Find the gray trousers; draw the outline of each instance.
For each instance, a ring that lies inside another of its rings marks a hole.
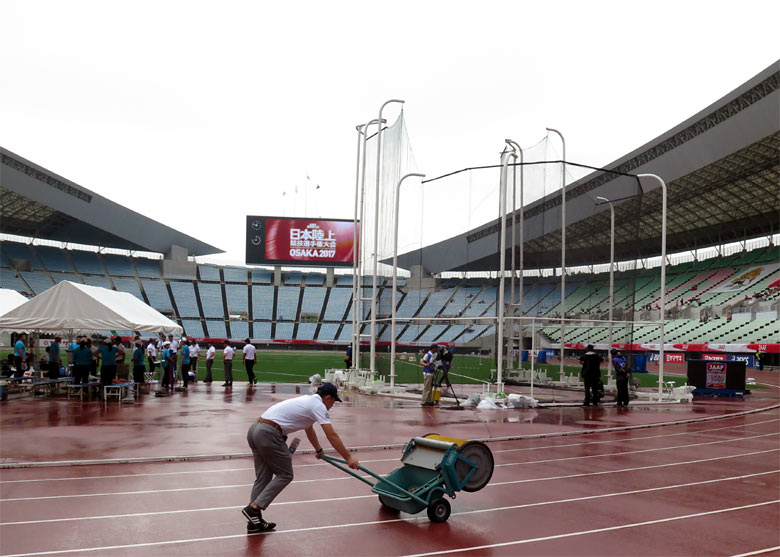
[[[265,510],[279,493],[293,480],[292,458],[286,443],[286,437],[278,430],[271,425],[260,422],[255,422],[250,426],[247,436],[247,440],[253,454],[256,477],[252,489],[250,502],[258,505],[261,509]]]
[[[224,360],[224,369],[225,383],[232,385],[233,380],[232,371],[232,360]]]

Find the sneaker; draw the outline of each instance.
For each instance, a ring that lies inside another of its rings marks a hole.
[[[274,529],[277,524],[273,523],[262,521],[260,526],[256,526],[250,522],[247,523],[247,533],[250,534],[260,533]]]
[[[220,386],[225,387],[231,386],[227,383],[225,383]]]
[[[242,514],[246,517],[250,524],[258,525],[263,522],[261,509],[252,507],[251,504],[242,509]]]

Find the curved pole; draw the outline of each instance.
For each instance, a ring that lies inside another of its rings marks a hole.
[[[661,286],[660,303],[661,313],[660,318],[661,322],[660,335],[659,366],[659,382],[658,391],[659,401],[661,400],[663,391],[664,353],[664,341],[665,313],[666,294],[665,290],[666,272],[666,247],[667,201],[667,189],[664,180],[655,174],[638,174],[636,178],[651,178],[657,180],[661,187],[662,191],[662,213],[661,236]]]
[[[566,148],[565,139],[559,131],[551,128],[546,128],[547,130],[556,134],[561,138],[563,150],[562,155],[561,201],[562,202],[561,219],[561,233],[562,237],[561,244],[561,325],[560,356],[560,368],[559,370],[561,381],[564,374],[565,334],[565,318],[566,314],[565,297],[566,252],[566,192],[565,187],[566,157]]]
[[[515,308],[519,306],[520,312],[520,317],[522,318],[523,290],[524,286],[523,277],[524,266],[523,268],[524,219],[523,196],[524,158],[524,154],[522,149],[517,142],[510,139],[504,140],[519,152],[520,168],[520,210],[519,215],[520,219],[519,262],[520,269],[519,282],[519,287],[520,297],[518,302],[515,302],[515,276],[516,272],[515,257],[515,248],[516,234],[515,229],[516,219],[515,215],[516,207],[516,190],[515,186],[516,170],[513,174],[512,249],[512,271],[511,284],[512,316],[515,317]],[[522,340],[523,336],[522,329],[522,319],[519,322],[519,337],[518,342],[519,350],[519,354],[522,354]],[[513,319],[512,334],[512,348],[514,348],[514,321]],[[522,365],[518,363],[521,369]]]
[[[505,149],[501,155],[500,194],[499,204],[500,222],[500,240],[499,255],[500,259],[499,272],[499,288],[497,310],[497,330],[496,332],[498,341],[497,350],[497,375],[496,390],[497,394],[503,392],[503,341],[505,293],[504,276],[505,272],[506,256],[505,252],[506,244],[506,217],[507,167],[510,156],[516,157],[513,146],[511,151]]]
[[[609,339],[608,362],[608,378],[611,378],[612,370],[612,361],[611,352],[613,340],[613,314],[614,292],[614,254],[615,232],[615,218],[614,207],[611,201],[604,197],[598,196],[596,199],[609,205],[610,211],[610,220],[611,224],[610,231],[610,274],[609,297]]]
[[[356,267],[356,272],[353,276],[353,361],[355,369],[359,369],[361,315],[360,317],[361,295],[361,288],[363,257],[359,257]],[[362,151],[363,155],[360,183],[360,202],[359,219],[356,217],[361,223],[357,245],[360,251],[363,252],[363,240],[365,229],[363,225],[365,222],[364,208],[365,194],[366,150],[368,135],[368,128],[376,123],[380,126],[385,122],[374,119],[363,125]]]
[[[376,166],[375,199],[374,230],[373,255],[372,290],[371,303],[370,340],[370,369],[372,380],[374,380],[376,348],[376,324],[377,294],[378,232],[379,206],[380,177],[381,173],[381,143],[382,135],[380,126],[377,137]],[[388,104],[395,103],[399,103],[403,104],[406,101],[395,99],[391,99],[382,104],[379,110],[378,121],[382,122],[382,114],[384,109]]]
[[[395,193],[394,239],[393,250],[392,298],[391,323],[391,352],[390,375],[390,386],[394,389],[395,375],[396,331],[396,298],[397,276],[398,227],[399,226],[400,192],[400,188],[405,179],[412,177],[417,177],[424,178],[426,174],[416,173],[410,173],[403,176],[398,182]]]

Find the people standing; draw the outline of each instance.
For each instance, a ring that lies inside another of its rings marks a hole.
[[[156,344],[155,339],[151,338],[147,346],[146,351],[148,362],[148,370],[151,375],[151,378],[154,379],[155,367],[155,362],[157,358],[157,348]]]
[[[161,360],[162,368],[162,388],[172,388],[174,383],[173,366],[173,360],[171,356],[170,341],[164,341],[162,344],[163,351]]]
[[[435,371],[435,360],[438,354],[438,345],[434,343],[430,346],[429,350],[422,359],[420,363],[423,367],[424,382],[421,403],[422,406],[433,406],[434,404],[432,397],[432,388]]]
[[[213,380],[212,373],[212,368],[214,361],[216,350],[212,342],[208,342],[208,348],[206,354],[206,374],[205,383],[211,384]]]
[[[181,373],[183,384],[184,391],[188,389],[189,377],[190,363],[191,365],[190,356],[190,351],[189,340],[183,338],[182,359]]]
[[[628,388],[630,376],[630,372],[626,358],[620,352],[613,348],[611,354],[612,363],[615,374],[617,390],[617,395],[616,402],[617,406],[628,406],[629,398]]]
[[[74,384],[87,384],[89,381],[89,375],[93,357],[92,351],[88,345],[88,340],[86,337],[82,337],[78,346],[73,351],[73,370]]]
[[[191,363],[190,368],[194,373],[194,377],[193,382],[197,382],[198,366],[198,362],[200,347],[196,340],[190,340],[190,361]]]
[[[359,470],[359,463],[346,448],[333,427],[328,412],[336,402],[341,402],[337,389],[332,383],[323,383],[318,389],[317,394],[300,396],[277,403],[266,410],[257,421],[250,426],[247,436],[247,440],[253,454],[256,477],[250,494],[250,504],[242,509],[242,513],[248,520],[247,533],[257,533],[274,529],[277,524],[264,520],[262,513],[274,499],[293,479],[292,457],[286,442],[288,435],[303,429],[309,441],[315,449],[318,458],[324,453],[313,426],[318,422],[331,445],[344,459],[350,468]]]
[[[61,337],[57,334],[49,348],[48,375],[50,379],[54,380],[59,379],[61,362],[60,355],[60,347]]]
[[[172,361],[172,365],[175,379],[175,373],[178,368],[178,357],[179,341],[175,340],[174,336],[169,334],[169,338],[170,346],[169,344],[170,356]]]
[[[587,345],[585,353],[579,358],[582,365],[581,376],[583,377],[585,388],[585,396],[584,405],[587,406],[591,404],[595,405],[599,404],[600,396],[600,388],[601,378],[600,365],[603,359],[600,355],[595,352],[593,345]]]
[[[144,383],[145,379],[144,375],[146,368],[144,360],[144,352],[142,343],[139,339],[135,344],[135,349],[132,354],[133,370],[133,381],[137,383]]]
[[[760,351],[757,351],[754,356],[755,360],[755,366],[758,371],[759,371],[763,370],[763,366],[762,355]]]
[[[245,370],[246,370],[250,386],[253,386],[256,382],[255,375],[253,370],[255,362],[256,348],[251,343],[249,338],[246,338],[244,347],[242,349],[242,354]]]
[[[126,351],[124,346],[120,337],[116,336],[114,339],[114,344],[117,348],[116,361],[116,377],[125,380],[129,378],[129,373],[126,364]]]
[[[346,349],[344,361],[345,361],[345,368],[348,370],[352,368],[352,352],[353,352],[351,343],[349,344]]]
[[[22,377],[24,373],[27,360],[26,343],[27,337],[26,333],[22,333],[18,338],[14,346],[14,362],[15,370],[14,377]]]
[[[106,338],[103,344],[98,350],[98,357],[101,363],[100,378],[101,386],[111,385],[116,377],[116,366],[118,350],[115,344],[113,344],[110,338]]]
[[[234,357],[235,351],[232,347],[228,341],[225,346],[223,350],[223,359],[225,382],[222,386],[225,387],[231,387],[233,382],[232,369],[232,362]]]

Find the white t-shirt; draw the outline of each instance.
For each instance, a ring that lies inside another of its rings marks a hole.
[[[280,402],[270,407],[262,414],[262,418],[273,421],[281,427],[285,435],[310,427],[315,423],[326,424],[331,423],[327,409],[319,394],[305,395]]]
[[[169,349],[170,349],[172,353],[176,353],[178,351],[179,343],[178,341],[174,340],[172,341],[171,341]]]
[[[196,358],[199,356],[200,348],[198,344],[197,343],[191,346],[190,347],[190,358]]]
[[[224,349],[223,354],[224,352],[224,356],[223,359],[226,360],[232,360],[234,356],[235,351],[234,350],[230,345],[227,345]]]
[[[244,359],[247,360],[253,360],[255,359],[255,355],[256,349],[252,344],[246,344],[242,349],[242,351],[244,355]]]
[[[155,358],[157,354],[157,348],[156,348],[154,343],[150,342],[148,345],[146,350],[149,357],[151,358]]]
[[[206,359],[208,360],[212,360],[214,359],[216,350],[214,346],[210,346],[207,351],[206,354]]]

